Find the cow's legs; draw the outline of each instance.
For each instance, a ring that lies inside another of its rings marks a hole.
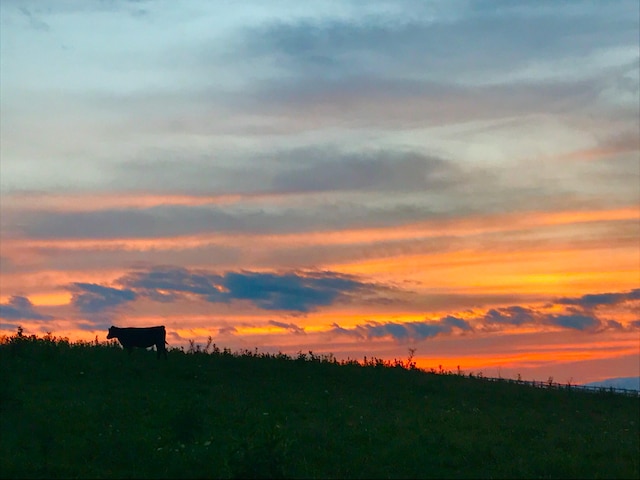
[[[167,351],[165,346],[166,345],[158,343],[160,344],[156,344],[157,358],[158,359],[160,359],[161,355],[164,355],[164,358],[167,359]]]

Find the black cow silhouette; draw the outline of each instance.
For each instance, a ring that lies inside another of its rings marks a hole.
[[[127,328],[122,328],[111,326],[108,332],[107,339],[117,338],[121,345],[131,354],[134,347],[143,348],[147,348],[155,345],[157,352],[157,359],[163,354],[165,359],[167,358],[166,339],[166,333],[165,326],[159,326],[140,328],[129,327]]]

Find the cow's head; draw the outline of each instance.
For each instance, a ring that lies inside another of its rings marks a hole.
[[[115,331],[115,327],[113,326],[111,326],[108,331],[107,339],[111,339],[115,337],[116,335]]]

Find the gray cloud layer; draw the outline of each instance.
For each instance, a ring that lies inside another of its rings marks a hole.
[[[498,0],[482,2],[430,2],[424,5],[402,2],[346,3],[339,8],[325,4],[299,10],[295,3],[274,6],[274,13],[247,15],[235,8],[200,2],[176,9],[158,3],[102,2],[60,2],[44,7],[38,2],[8,2],[2,29],[29,39],[34,28],[47,26],[35,41],[4,43],[2,59],[12,74],[3,74],[3,123],[12,155],[3,157],[17,173],[28,157],[31,174],[16,185],[34,178],[54,189],[69,188],[69,183],[108,188],[140,188],[136,181],[169,190],[193,188],[198,175],[164,175],[162,161],[129,180],[124,174],[111,183],[105,165],[139,157],[158,160],[153,151],[176,152],[183,169],[191,168],[183,161],[191,144],[201,144],[206,156],[229,166],[230,156],[252,133],[290,135],[293,143],[301,130],[316,131],[339,128],[347,136],[351,128],[381,127],[392,130],[550,112],[558,118],[609,102],[611,93],[617,106],[596,113],[620,119],[622,111],[637,120],[637,2],[620,0],[614,4],[592,1],[513,5]],[[74,183],[60,173],[59,163],[81,159],[84,167],[74,170]],[[94,25],[96,38],[114,40],[105,43],[85,41],[86,30],[76,27],[79,21]],[[343,170],[338,185],[353,176],[360,183],[360,164]],[[193,29],[192,35],[183,36],[184,25],[199,27],[202,17],[221,28]],[[61,130],[80,131],[72,146],[60,141]],[[35,151],[30,140],[36,133],[43,148]],[[262,154],[264,142],[248,148],[256,155]],[[315,166],[304,171],[311,175],[324,169]],[[318,143],[318,137],[303,141],[308,147]],[[371,139],[381,133],[375,128],[367,133]],[[116,25],[123,28],[122,37],[114,35]],[[258,161],[244,171],[249,178]],[[293,172],[290,180],[307,184]],[[108,160],[102,153],[109,144]]]
[[[630,13],[638,11],[629,3],[618,3],[615,12],[597,3],[566,3],[553,9],[520,9],[489,2],[482,8],[465,4],[463,8],[453,7],[454,15],[438,17],[423,15],[424,21],[416,20],[421,15],[371,16],[364,20],[310,19],[270,23],[247,29],[233,49],[243,51],[241,57],[271,65],[268,76],[252,85],[253,91],[237,100],[236,108],[298,116],[305,122],[304,112],[313,112],[314,118],[343,119],[354,125],[384,125],[391,128],[463,121],[480,118],[495,118],[526,113],[564,113],[594,103],[615,71],[590,66],[587,61],[577,65],[581,74],[557,73],[563,61],[597,55],[607,48],[636,45],[637,41],[637,20]]]
[[[435,321],[411,322],[402,323],[394,322],[370,322],[347,329],[334,324],[331,333],[338,335],[352,336],[360,339],[391,338],[400,342],[411,341],[416,342],[440,335],[451,334],[454,330],[463,331],[492,331],[494,326],[545,326],[593,333],[605,330],[627,331],[640,329],[640,321],[633,321],[626,327],[616,321],[601,318],[589,309],[595,305],[611,305],[626,301],[639,301],[638,290],[626,292],[585,295],[578,299],[560,299],[559,304],[584,305],[583,299],[588,298],[585,309],[561,314],[552,314],[536,308],[521,306],[513,306],[491,309],[485,313],[466,320],[450,315]]]
[[[350,336],[365,340],[369,340],[379,338],[390,337],[400,342],[411,341],[420,341],[440,335],[449,334],[455,329],[462,331],[472,331],[473,329],[469,323],[463,319],[452,316],[448,316],[436,321],[414,322],[405,322],[401,323],[393,322],[371,322],[348,329],[340,327],[336,322],[329,333],[333,334]]]
[[[256,166],[246,180],[224,182],[241,176],[242,166],[233,173],[208,163],[194,164],[171,161],[127,164],[118,175],[123,181],[121,187],[133,187],[134,183],[144,190],[160,191],[164,188],[174,191],[182,191],[190,184],[192,189],[183,193],[194,194],[216,191],[220,193],[248,193],[244,200],[234,204],[189,206],[165,205],[148,208],[115,208],[84,212],[51,211],[44,206],[41,210],[7,212],[3,224],[21,224],[20,229],[26,236],[39,239],[56,238],[104,239],[127,238],[153,238],[211,232],[234,233],[275,233],[321,231],[353,227],[384,227],[433,218],[463,216],[474,212],[501,213],[526,208],[534,199],[539,208],[551,207],[562,198],[565,203],[570,191],[556,185],[531,188],[499,182],[495,173],[479,167],[462,166],[455,162],[411,151],[391,150],[377,150],[349,152],[333,148],[308,148],[269,153],[264,163]],[[280,200],[251,200],[254,193],[284,195]],[[287,198],[288,194],[299,194],[307,196]],[[134,169],[125,177],[125,170]]]
[[[628,292],[605,293],[593,294],[587,294],[580,297],[564,297],[556,300],[556,303],[567,305],[574,305],[586,309],[590,309],[599,307],[619,304],[625,302],[636,300],[640,300],[640,289],[634,289]]]
[[[134,301],[136,298],[136,292],[127,289],[122,290],[91,283],[76,282],[69,288],[72,292],[72,304],[82,312],[87,314],[98,313],[109,311],[127,303]]]
[[[12,296],[6,304],[0,304],[0,317],[9,320],[48,320],[54,318],[51,316],[38,313],[29,299],[23,296]]]
[[[621,4],[615,12],[593,2],[587,6],[583,1],[579,13],[572,14],[568,3],[551,10],[539,9],[537,13],[496,5],[500,2],[487,2],[484,7],[459,8],[455,17],[438,17],[411,15],[370,17],[364,20],[342,20],[328,19],[270,23],[247,31],[242,41],[244,56],[270,59],[289,75],[297,75],[312,82],[328,78],[342,78],[359,75],[437,80],[446,79],[446,83],[473,82],[468,72],[480,73],[488,71],[508,72],[528,63],[571,56],[582,57],[594,50],[594,39],[598,39],[597,49],[622,44],[632,45],[636,40],[637,23],[628,14],[631,9]]]
[[[268,273],[241,271],[218,274],[203,271],[172,267],[157,267],[148,271],[133,272],[120,279],[118,283],[129,290],[152,299],[162,301],[173,301],[182,296],[191,295],[212,303],[226,303],[236,300],[245,300],[264,310],[275,310],[299,312],[305,313],[341,301],[346,301],[350,296],[376,291],[376,287],[362,282],[353,277],[332,272],[278,273]]]

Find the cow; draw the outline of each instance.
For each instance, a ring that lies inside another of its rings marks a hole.
[[[156,345],[158,360],[162,354],[166,360],[167,357],[166,340],[166,333],[165,326],[158,326],[142,328],[122,328],[111,326],[108,331],[107,339],[117,338],[121,345],[131,354],[133,347],[146,348]]]

